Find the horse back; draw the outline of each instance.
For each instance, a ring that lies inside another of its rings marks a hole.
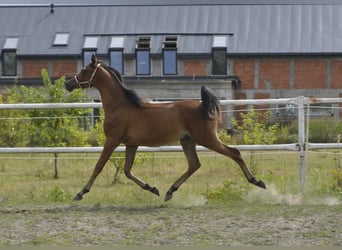
[[[152,146],[165,145],[165,144],[174,142],[179,140],[186,135],[191,135],[192,131],[198,127],[198,129],[203,129],[203,123],[213,122],[214,121],[209,121],[203,117],[202,110],[202,105],[200,101],[193,101],[188,100],[184,101],[179,101],[163,103],[145,103],[144,108],[135,108],[135,111],[129,112],[127,128],[125,136],[125,143],[130,144]]]

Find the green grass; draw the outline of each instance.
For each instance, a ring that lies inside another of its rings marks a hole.
[[[259,201],[280,203],[284,200],[295,200],[300,193],[301,187],[299,180],[298,152],[269,151],[267,152],[243,152],[243,157],[256,177],[263,180],[269,188],[265,191],[247,183],[237,164],[230,159],[211,152],[203,152],[199,153],[202,166],[193,176],[188,179],[167,204],[172,205],[192,206],[218,202]],[[7,155],[1,154],[0,159],[0,201],[2,205],[38,204],[72,204],[71,200],[77,192],[81,190],[90,176],[99,154],[60,154],[58,160],[59,179],[54,179],[54,159],[52,154],[25,154]],[[161,198],[139,188],[136,184],[126,178],[121,170],[118,181],[114,186],[112,183],[115,171],[114,166],[108,163],[96,181],[91,190],[78,204],[137,206],[165,206],[164,197],[165,193],[173,182],[186,170],[186,161],[182,153],[156,153],[152,154],[138,154],[138,157],[145,157],[141,163],[133,167],[133,173],[151,185],[156,185],[161,193]],[[342,155],[336,151],[321,151],[317,152],[309,152],[307,167],[307,189],[305,199],[311,201],[321,197],[334,197],[338,200],[341,200]]]

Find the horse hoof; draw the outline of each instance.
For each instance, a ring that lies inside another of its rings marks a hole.
[[[165,197],[164,201],[167,201],[172,199],[172,193],[170,196],[170,194],[166,194],[168,195],[165,195]]]
[[[257,186],[261,187],[262,188],[266,189],[266,186],[264,182],[260,180],[259,180],[257,184]]]
[[[77,201],[82,200],[83,196],[82,198],[82,195],[78,193],[73,199],[73,201]]]
[[[150,191],[154,194],[158,196],[160,196],[159,190],[155,187],[153,187]]]
[[[172,194],[173,193],[168,193],[170,192],[166,193],[164,201],[165,201],[165,202],[169,200],[173,197]]]

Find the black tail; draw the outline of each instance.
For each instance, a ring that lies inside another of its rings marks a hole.
[[[216,118],[216,117],[220,117],[220,104],[219,100],[207,87],[203,86],[202,86],[201,90],[202,108],[203,115],[205,119],[212,120]]]

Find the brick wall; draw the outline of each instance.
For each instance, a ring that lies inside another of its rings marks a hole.
[[[68,77],[75,75],[77,72],[77,63],[73,61],[59,61],[57,62],[53,62],[52,65],[52,69],[51,76],[54,77],[60,77],[64,75]]]
[[[319,97],[337,97],[340,92],[342,93],[342,59],[332,58],[309,58],[290,57],[281,59],[269,58],[251,58],[247,59],[231,58],[232,70],[232,74],[239,76],[242,82],[240,88],[236,90],[235,94],[237,98],[256,98],[261,95],[266,94],[271,98],[294,97],[301,95]]]
[[[38,61],[34,60],[36,61],[23,61],[21,62],[22,72],[22,77],[25,78],[40,78],[41,76],[41,69],[43,68],[47,69],[51,77],[72,76],[76,74],[77,72],[77,62],[75,61]]]
[[[206,61],[202,60],[184,60],[183,65],[184,69],[184,75],[187,76],[203,76],[207,75],[206,68],[207,68],[207,64]]]
[[[239,77],[242,82],[241,87],[241,89],[254,89],[254,60],[252,59],[234,59],[233,62],[233,73]]]
[[[37,78],[41,77],[41,69],[44,68],[48,68],[48,62],[44,61],[25,61],[23,62],[22,63],[22,77],[25,78]]]
[[[340,59],[333,59],[331,63],[331,88],[336,89],[341,89],[342,87],[342,60]]]
[[[290,87],[290,60],[286,59],[287,60],[260,60],[259,63],[259,89],[289,89]]]
[[[327,87],[327,61],[323,59],[296,59],[295,64],[295,79],[294,84],[295,88],[300,89],[323,89]]]

